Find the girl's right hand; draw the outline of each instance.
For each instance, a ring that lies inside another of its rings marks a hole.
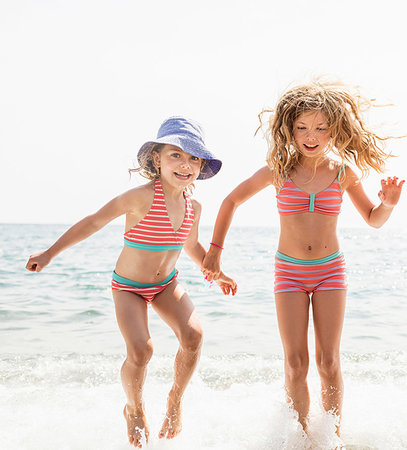
[[[41,272],[43,268],[49,264],[51,260],[51,258],[47,250],[33,255],[31,255],[26,265],[26,269],[32,272]]]
[[[206,255],[202,263],[201,270],[205,277],[208,281],[213,281],[218,279],[221,273],[220,264],[220,254],[215,254],[209,250]]]

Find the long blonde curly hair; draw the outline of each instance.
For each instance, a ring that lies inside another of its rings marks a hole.
[[[370,169],[383,173],[385,160],[391,155],[384,151],[384,144],[389,137],[380,137],[368,129],[362,117],[362,112],[373,106],[372,101],[366,99],[357,91],[352,94],[350,88],[338,82],[330,82],[315,80],[308,84],[295,87],[287,91],[279,100],[274,110],[266,109],[259,114],[260,126],[263,130],[268,144],[267,164],[274,173],[276,186],[281,187],[284,183],[287,175],[299,161],[300,153],[296,150],[293,136],[294,122],[303,113],[313,111],[320,111],[326,115],[331,137],[331,143],[327,146],[327,151],[333,151],[343,162],[347,161],[352,162],[362,171],[362,176],[366,176]],[[263,119],[264,113],[271,113],[265,131]]]

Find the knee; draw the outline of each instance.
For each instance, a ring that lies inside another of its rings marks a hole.
[[[143,366],[147,365],[151,358],[153,353],[153,346],[151,340],[147,341],[133,342],[127,348],[127,355],[126,362],[135,365],[139,366]]]
[[[326,354],[322,353],[317,356],[317,362],[316,360],[318,371],[321,377],[325,379],[332,379],[337,377],[341,373],[340,364],[340,358],[339,354]]]
[[[285,357],[285,374],[288,379],[293,382],[305,381],[308,373],[309,364],[309,360],[308,355],[290,355]]]
[[[199,327],[193,328],[195,327],[190,327],[181,334],[180,341],[181,347],[185,350],[193,352],[199,351],[202,345],[203,337],[203,330]]]

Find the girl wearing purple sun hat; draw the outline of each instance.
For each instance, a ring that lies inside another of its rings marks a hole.
[[[69,229],[46,251],[31,256],[26,266],[31,272],[40,272],[56,256],[63,250],[88,237],[120,215],[126,215],[124,245],[113,272],[111,284],[118,324],[126,344],[127,356],[121,370],[122,383],[127,397],[124,413],[129,441],[134,447],[141,447],[144,440],[148,442],[149,432],[142,397],[142,392],[148,363],[153,353],[152,341],[149,333],[147,308],[150,304],[160,316],[173,330],[179,342],[179,349],[175,360],[174,381],[168,396],[167,412],[158,437],[172,439],[182,430],[181,403],[183,394],[198,362],[202,340],[202,329],[190,297],[178,281],[175,265],[183,247],[196,265],[201,266],[207,252],[198,240],[198,230],[201,205],[187,193],[196,179],[207,179],[213,176],[220,170],[222,163],[206,148],[201,127],[194,121],[178,116],[165,120],[160,128],[156,139],[145,143],[138,152],[139,168],[133,169],[151,181],[143,185],[130,190],[112,200],[95,213],[86,217]],[[236,282],[222,273],[217,281],[224,295],[236,294]]]
[[[158,131],[156,139],[145,143],[140,149],[138,153],[138,161],[141,166],[151,153],[154,148],[157,148],[155,144],[164,144],[176,146],[186,153],[199,158],[202,160],[202,166],[197,179],[207,179],[218,173],[223,163],[213,155],[206,147],[204,141],[204,135],[201,127],[198,123],[180,116],[174,116],[163,122]]]

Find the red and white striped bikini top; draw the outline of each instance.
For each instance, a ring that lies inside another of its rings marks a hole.
[[[342,166],[337,176],[329,186],[323,190],[315,194],[309,194],[301,189],[287,176],[286,181],[276,196],[277,200],[277,205],[280,215],[287,215],[308,212],[315,212],[328,215],[339,215],[341,210],[342,198],[342,189],[338,178],[345,166]]]
[[[153,202],[149,211],[143,219],[128,231],[124,235],[124,244],[130,247],[152,251],[181,250],[185,241],[187,238],[194,222],[194,213],[191,200],[186,192],[184,192],[185,204],[185,213],[184,220],[180,228],[175,232],[169,218],[164,195],[160,179],[155,180],[155,190]]]

